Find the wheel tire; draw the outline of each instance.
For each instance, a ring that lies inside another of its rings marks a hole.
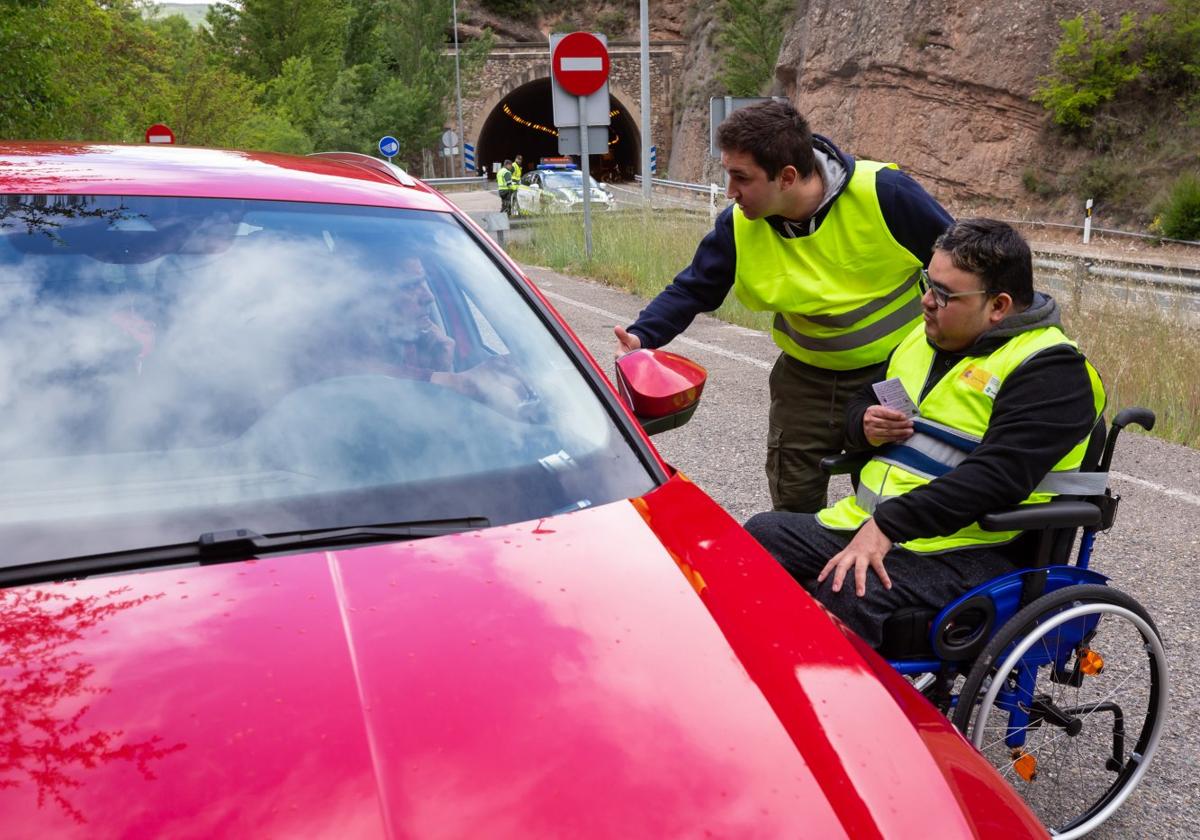
[[[1025,655],[1014,659],[1015,647],[1028,638],[1041,639],[1056,630],[1055,617],[1067,611],[1079,610],[1078,619],[1096,615],[1095,633],[1101,629],[1100,621],[1108,615],[1116,615],[1115,621],[1122,619],[1140,634],[1147,657],[1150,682],[1143,725],[1125,763],[1109,770],[1117,774],[1115,780],[1089,804],[1081,802],[1079,815],[1058,825],[1048,825],[1055,835],[1070,838],[1082,836],[1107,819],[1140,782],[1154,750],[1165,719],[1168,677],[1164,650],[1158,631],[1146,610],[1131,597],[1120,591],[1101,585],[1075,585],[1046,594],[1025,607],[1001,627],[981,652],[969,673],[957,700],[953,722],[984,755],[994,747],[1006,748],[997,741],[990,745],[981,744],[990,713],[1006,714],[1005,710],[995,705],[995,695],[986,708],[976,708],[985,701],[1000,668],[1010,675]],[[1036,812],[1031,794],[1033,786],[1026,779],[1027,789],[1018,788]],[[1029,725],[1027,735],[1044,726],[1051,732],[1052,723]],[[997,758],[986,755],[1003,772],[1011,767],[1011,758],[1005,768]],[[1089,719],[1099,706],[1087,710],[1080,720]],[[1054,740],[1076,736],[1064,730]],[[1037,678],[1050,670],[1044,664],[1038,670]],[[1128,613],[1144,622],[1144,628],[1131,620]],[[1061,746],[1049,757],[1058,757]]]

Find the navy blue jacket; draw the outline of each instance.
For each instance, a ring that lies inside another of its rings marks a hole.
[[[652,348],[663,346],[688,327],[698,313],[716,310],[733,287],[736,261],[731,205],[718,215],[713,229],[701,241],[690,265],[678,274],[673,281],[640,312],[637,321],[627,329],[640,339],[643,347]],[[876,176],[876,189],[884,220],[893,237],[927,266],[931,257],[934,240],[953,222],[951,216],[912,178],[895,169],[881,169]],[[836,201],[837,195],[821,207],[804,229],[778,216],[767,217],[767,221],[780,236],[787,238],[809,235],[818,228]],[[854,170],[854,159],[821,135],[814,135],[814,148],[838,161],[846,170],[842,191]]]

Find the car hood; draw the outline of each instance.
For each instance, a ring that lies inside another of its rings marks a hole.
[[[4,589],[0,655],[0,805],[7,837],[248,836],[480,837],[715,837],[970,836],[1004,830],[1007,837],[1036,834],[1038,825],[927,703],[880,677],[877,666],[708,498],[679,477],[648,496],[564,516],[436,539]]]

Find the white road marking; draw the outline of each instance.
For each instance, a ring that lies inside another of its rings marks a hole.
[[[1116,471],[1110,471],[1110,475],[1116,479],[1133,483],[1178,499],[1189,504],[1200,506],[1200,496],[1181,490]],[[732,360],[740,361],[767,370],[772,369],[772,363],[680,335],[673,340]],[[538,284],[544,295],[549,298],[604,317],[614,324],[622,324],[629,320],[618,314],[545,289],[545,284]]]
[[[1157,483],[1142,479],[1117,471],[1110,471],[1111,476],[1120,480],[1128,481],[1179,499],[1193,505],[1200,506],[1200,496]]]
[[[768,362],[714,345],[692,339],[682,335],[676,337],[674,341],[720,356],[752,365],[770,371],[774,362]],[[546,297],[607,318],[613,325],[622,325],[629,320],[618,314],[568,297],[554,292],[546,291],[544,287],[539,284],[540,289]]]

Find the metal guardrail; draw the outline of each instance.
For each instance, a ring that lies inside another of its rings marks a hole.
[[[718,196],[723,196],[724,192],[721,186],[717,184],[702,185],[657,178],[651,178],[651,185],[703,194],[709,197],[709,217],[714,219],[719,211],[717,205]],[[640,184],[642,180],[641,175],[635,175],[635,181]]]
[[[1153,242],[1200,246],[1200,241],[1175,239],[1144,233],[1091,226],[1091,232],[1141,239]],[[720,186],[715,184],[703,185],[656,178],[651,178],[652,184],[707,194],[714,190],[721,191]],[[999,219],[1007,224],[1080,230],[1085,230],[1083,225],[1035,220],[1009,219]],[[635,181],[641,183],[642,179],[640,175],[635,175]]]
[[[1179,268],[1161,272],[1153,272],[1123,267],[1110,261],[1046,252],[1057,259],[1043,257],[1034,260],[1035,267],[1060,271],[1083,271],[1083,276],[1093,275],[1176,289],[1194,294],[1200,294],[1200,269]],[[713,195],[721,190],[717,184],[706,185],[652,178],[653,185]],[[1196,242],[1167,239],[1146,234],[1093,227],[1092,231],[1188,245],[1200,245]],[[1078,229],[1082,231],[1082,226],[1050,222],[1004,219],[1008,224]],[[635,176],[636,182],[641,183],[641,176]],[[1070,262],[1064,262],[1062,257],[1067,257]],[[1156,267],[1152,262],[1147,266]]]
[[[1190,246],[1200,246],[1200,241],[1175,239],[1144,233],[1097,227],[1093,226],[1089,229],[1093,234],[1100,233],[1133,238],[1137,238],[1158,243],[1180,244]],[[1009,224],[1016,225],[1057,228],[1084,231],[1083,225],[1035,220],[1005,219],[999,219]]]
[[[1177,290],[1200,295],[1200,268],[1178,268],[1170,272],[1155,272],[1139,270],[1117,265],[1111,261],[1105,262],[1047,251],[1034,251],[1045,256],[1034,256],[1033,267],[1054,272],[1071,274],[1077,281],[1084,281],[1091,276],[1131,281],[1140,284]]]
[[[705,185],[689,183],[657,178],[651,178],[652,185],[662,186],[702,193],[708,196],[713,189],[720,191],[720,186],[715,184]],[[633,179],[638,183],[642,183],[642,177],[636,174]]]
[[[474,176],[439,178],[423,178],[423,182],[432,186],[466,185],[473,186],[487,186],[490,180],[485,173],[484,175]]]
[[[1095,261],[1079,256],[1048,251],[1035,251],[1033,263],[1038,273],[1037,284],[1068,304],[1069,311],[1081,312],[1093,305],[1108,301],[1158,312],[1187,326],[1200,328],[1200,269],[1185,268],[1166,271],[1149,271],[1108,262]]]
[[[1149,300],[1165,311],[1173,311],[1183,316],[1190,322],[1200,324],[1200,267],[1170,267],[1149,261],[1139,262],[1064,253],[1048,249],[1034,249],[1034,267],[1052,275],[1060,288],[1069,293],[1077,307],[1081,302],[1085,291],[1093,290],[1111,296],[1122,296],[1127,300]],[[721,186],[714,184],[706,185],[652,178],[653,186],[686,191],[709,197],[709,215],[713,218],[717,214],[716,197],[724,195]],[[1005,220],[1012,224],[1037,225],[1052,227],[1074,227],[1057,223],[1013,220]],[[448,179],[473,183],[482,181],[477,179]],[[692,205],[691,212],[703,212],[702,208]],[[1092,231],[1105,231],[1094,227]],[[634,177],[639,184],[642,178]]]

